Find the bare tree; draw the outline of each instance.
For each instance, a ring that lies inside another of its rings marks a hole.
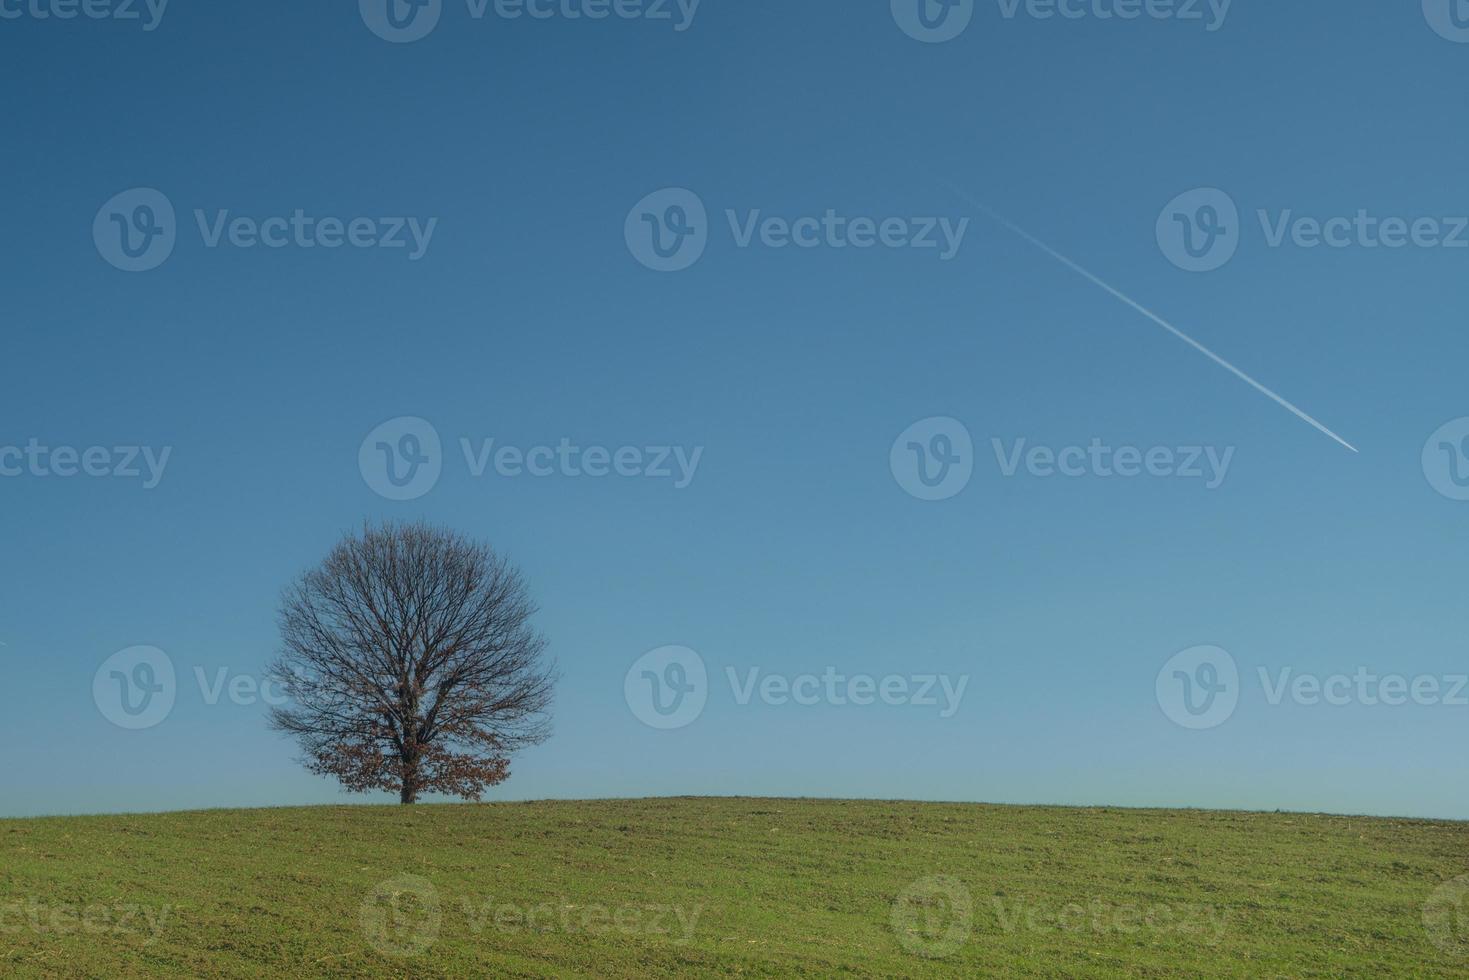
[[[395,790],[406,805],[427,791],[478,800],[485,788],[507,779],[511,752],[546,739],[555,669],[544,657],[545,640],[529,623],[536,610],[519,572],[487,546],[432,526],[383,524],[344,538],[318,567],[306,573],[283,594],[280,624],[283,651],[271,669],[291,704],[271,711],[271,726],[296,738],[310,771],[337,778],[349,791]]]

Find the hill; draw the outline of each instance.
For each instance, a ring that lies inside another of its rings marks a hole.
[[[23,977],[492,976],[496,977],[831,976],[1469,976],[1469,877],[1469,824],[1316,815],[761,799],[658,799],[654,800],[397,807],[330,807],[0,821],[0,974]]]

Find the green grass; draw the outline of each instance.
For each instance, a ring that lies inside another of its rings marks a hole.
[[[1469,871],[1469,824],[1311,815],[753,799],[670,799],[414,807],[333,807],[0,821],[0,976],[189,977],[332,976],[455,977],[890,976],[1469,976],[1469,917],[1426,927],[1424,913],[1444,913],[1442,884]]]

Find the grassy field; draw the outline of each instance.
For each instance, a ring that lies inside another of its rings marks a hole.
[[[492,976],[496,977],[803,976],[1469,976],[1469,902],[1469,882],[1444,884],[1469,872],[1469,824],[1306,815],[753,799],[670,799],[399,808],[335,807],[0,821],[0,975],[25,977]]]

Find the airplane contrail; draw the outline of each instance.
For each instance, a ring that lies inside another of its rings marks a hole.
[[[1165,320],[1158,315],[1009,220],[973,198],[960,188],[951,185],[951,189],[970,204],[1067,267],[1161,327],[1322,433],[1354,453],[1360,453],[1357,448],[1300,408],[1262,384],[1228,361]]]

